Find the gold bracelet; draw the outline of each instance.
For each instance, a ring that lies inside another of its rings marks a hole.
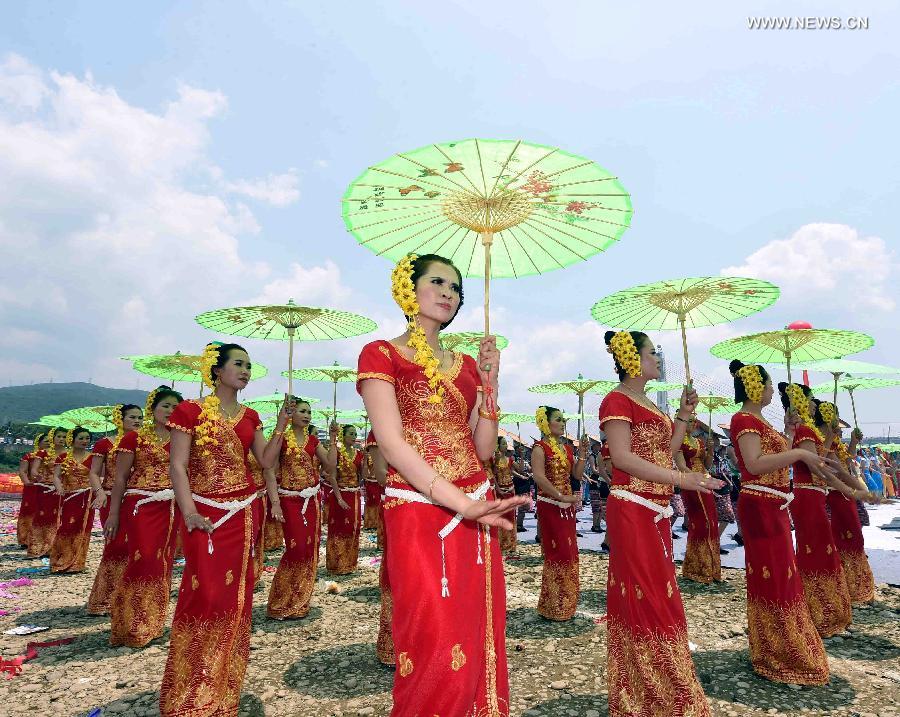
[[[498,422],[499,407],[495,412],[491,413],[486,412],[483,408],[479,407],[478,416],[487,420]]]
[[[433,491],[434,483],[442,477],[440,475],[436,474],[432,479],[429,485],[429,498],[433,501]]]

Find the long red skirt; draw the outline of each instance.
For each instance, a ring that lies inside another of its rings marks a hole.
[[[751,663],[756,673],[772,681],[793,684],[820,685],[828,682],[829,670],[823,644],[810,615],[796,561],[787,510],[780,509],[784,502],[779,499],[755,495],[742,490],[738,503],[738,512],[745,547],[748,628]]]
[[[276,520],[267,512],[263,530],[263,548],[265,552],[276,550],[281,548],[285,543],[282,523]]]
[[[329,492],[326,499],[327,523],[328,529],[326,545],[326,567],[329,573],[340,575],[353,573],[357,568],[359,554],[361,521],[360,516],[361,501],[359,491],[341,491],[342,498],[348,505],[348,510],[343,510],[339,505],[333,492]]]
[[[408,502],[384,511],[388,550],[386,555],[393,605],[392,628],[396,666],[391,717],[419,717],[426,715],[509,717],[509,693],[505,639],[506,598],[502,563],[496,531],[488,532],[472,521],[462,521],[444,540],[444,559],[449,595],[442,598],[442,559],[439,533],[454,516],[450,511],[436,506]]]
[[[379,571],[380,605],[379,629],[376,644],[376,653],[379,661],[386,665],[395,666],[394,645],[392,631],[393,602],[388,567],[385,542],[385,552],[382,557]]]
[[[874,601],[874,578],[865,551],[862,529],[855,502],[847,498],[837,491],[831,491],[825,500],[831,512],[831,522],[832,534],[839,553],[850,598],[853,605],[861,605]]]
[[[20,508],[17,523],[17,544],[24,547],[28,546],[30,540],[31,526],[39,489],[33,484],[23,485]]]
[[[133,515],[135,504],[145,497],[140,495],[125,495],[120,511],[132,516],[127,525],[128,560],[119,584],[112,597],[110,644],[116,646],[142,647],[163,634],[168,607],[174,556],[176,515],[178,511],[173,500],[148,502],[140,506],[137,515]]]
[[[540,615],[554,621],[570,620],[575,614],[580,593],[578,547],[577,543],[575,510],[571,508],[562,508],[539,500],[537,506],[537,514],[541,537],[541,549],[544,558],[541,587],[537,610]]]
[[[89,614],[101,615],[109,613],[112,596],[120,582],[127,564],[128,554],[126,539],[128,523],[132,514],[120,507],[119,518],[119,525],[116,536],[113,540],[105,544],[102,556],[95,577],[87,606],[87,610]],[[101,525],[105,527],[110,510],[111,502],[108,497],[106,504],[99,510]]]
[[[160,692],[160,713],[165,717],[183,716],[202,717],[236,715],[249,655],[255,555],[254,547],[263,521],[263,504],[257,500],[228,520],[213,532],[214,554],[208,552],[208,534],[200,530],[187,531],[182,518],[178,518],[186,564],[183,574],[171,630],[169,651]],[[221,509],[196,503],[197,512],[215,522],[226,513]]]
[[[320,536],[320,512],[318,502],[314,496],[308,501],[305,513],[300,513],[306,499],[295,496],[281,495],[281,506],[284,517],[283,532],[286,546],[273,579],[269,594],[267,613],[269,617],[280,619],[302,618],[308,614],[317,574]]]
[[[50,573],[69,572],[67,573],[84,572],[93,522],[92,495],[91,490],[79,494],[64,497],[59,516],[59,526],[50,551]]]
[[[796,559],[802,582],[805,598],[813,622],[818,632],[823,638],[832,636],[845,630],[852,620],[851,602],[839,554],[832,535],[832,528],[825,509],[826,496],[823,491],[795,486],[794,491],[795,498],[789,506],[795,527]]]
[[[27,553],[32,557],[41,557],[49,554],[59,526],[59,515],[62,499],[47,483],[35,486],[37,490],[30,534],[30,540]]]
[[[608,673],[609,716],[640,715],[670,715],[674,717],[709,717],[709,708],[690,655],[685,614],[672,559],[671,523],[665,518],[655,523],[656,512],[610,495],[607,505],[608,542],[611,546],[607,587],[608,643]],[[668,499],[654,501],[662,507],[668,505]]]
[[[365,489],[365,501],[363,519],[363,529],[368,530],[377,530],[379,522],[381,521],[381,503],[382,489],[377,481],[366,480],[364,483]]]
[[[722,580],[720,548],[717,513],[714,494],[704,494],[696,491],[684,490],[681,494],[689,523],[686,552],[682,567],[682,576],[692,581],[707,584]]]

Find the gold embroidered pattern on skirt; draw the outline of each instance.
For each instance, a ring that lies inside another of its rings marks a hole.
[[[840,552],[841,561],[848,590],[853,605],[866,604],[874,600],[874,579],[865,551],[858,551],[850,552],[845,550]]]
[[[277,569],[269,594],[267,613],[269,617],[278,618],[301,618],[307,615],[310,609],[310,602],[316,579],[318,556],[313,554],[308,561],[287,561],[283,558]]]
[[[451,668],[455,671],[459,671],[466,663],[466,657],[459,643],[456,643],[451,650]],[[492,637],[488,639],[492,639]]]
[[[634,630],[618,618],[610,618],[608,625],[608,656],[609,716],[640,715],[644,717],[709,717],[710,713],[703,691],[697,679],[688,644],[686,628],[674,628],[671,634]]]
[[[558,621],[568,620],[574,616],[576,610],[579,593],[579,566],[577,560],[573,561],[561,562],[545,560],[543,570],[540,595],[537,610],[540,615],[548,619]]]
[[[113,595],[111,610],[110,645],[117,646],[142,647],[163,634],[169,600],[170,579],[161,576],[155,579],[132,579],[123,581]]]
[[[693,540],[689,538],[687,544],[685,556],[682,566],[682,577],[703,584],[709,584],[717,580],[721,580],[721,556],[718,549],[710,539],[701,539]]]
[[[800,572],[805,598],[813,623],[821,637],[826,638],[844,631],[851,621],[852,613],[850,598],[842,568],[832,572]]]
[[[95,615],[109,614],[109,604],[121,580],[127,566],[127,559],[117,560],[103,559],[99,565],[87,607],[87,613]]]
[[[397,665],[399,668],[399,673],[402,678],[411,675],[414,669],[413,661],[408,657],[408,653],[402,651],[397,657]]]
[[[801,595],[794,603],[780,604],[760,598],[749,598],[747,604],[748,632],[750,647],[750,656],[754,671],[766,678],[776,682],[806,685],[821,685],[828,682],[829,670],[823,643],[814,626],[805,601]]]

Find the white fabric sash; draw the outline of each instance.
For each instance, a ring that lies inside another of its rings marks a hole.
[[[756,491],[773,495],[784,500],[784,504],[780,506],[780,510],[786,510],[794,497],[793,493],[789,492],[786,492],[767,486],[751,484],[749,485],[743,485],[741,490]]]
[[[133,515],[137,516],[140,506],[150,502],[170,501],[174,501],[174,489],[165,489],[157,491],[151,491],[140,489],[127,489],[124,495],[141,495],[146,497],[136,502],[133,511]],[[174,502],[171,509],[174,510]]]
[[[260,494],[254,493],[243,500],[225,501],[218,501],[201,496],[192,493],[192,497],[195,502],[211,507],[226,511],[227,512],[212,525],[212,529],[208,535],[208,552],[211,556],[214,551],[212,537],[212,532],[233,517],[239,512],[247,508],[256,500],[260,497]],[[251,554],[253,551],[253,545],[251,542]]]
[[[285,496],[302,498],[304,499],[301,510],[301,516],[305,525],[307,525],[307,521],[305,515],[306,510],[310,500],[318,494],[320,490],[320,485],[318,485],[299,491],[294,491],[281,488],[278,488],[278,493]]]
[[[822,487],[804,484],[805,485],[798,485],[794,484],[794,490],[801,489],[818,491],[825,495],[829,494],[829,489]]]
[[[65,502],[77,496],[93,490],[89,487],[87,488],[79,489],[72,492],[68,494],[64,497],[63,502]]]
[[[610,494],[619,498],[642,506],[656,513],[653,523],[657,523],[665,518],[669,518],[675,513],[671,505],[661,506],[654,502],[639,495],[623,489],[613,489]]]
[[[462,521],[463,517],[461,513],[456,513],[452,519],[437,533],[441,543],[442,573],[441,586],[441,597],[450,597],[449,582],[446,576],[444,541]],[[398,488],[388,485],[385,489],[385,498],[396,498],[412,502],[433,505],[438,505],[420,492],[410,489]],[[471,500],[483,500],[491,486],[489,482],[485,481],[473,492],[464,494]],[[476,564],[483,564],[481,549],[481,526],[478,526],[478,550]],[[490,543],[490,535],[489,530],[486,534],[486,541]]]

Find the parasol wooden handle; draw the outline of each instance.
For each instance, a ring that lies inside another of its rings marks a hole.
[[[485,327],[484,331],[485,337],[490,336],[490,287],[491,265],[491,247],[493,240],[493,232],[489,231],[485,231],[480,234],[484,249],[484,323]],[[490,365],[480,367],[486,371],[490,369]]]
[[[292,374],[293,368],[293,360],[294,338],[295,329],[288,327],[287,330],[289,338],[289,358],[288,381],[288,395],[292,397],[293,396],[292,383],[293,378]]]
[[[689,363],[689,356],[686,335],[685,317],[683,313],[678,315],[678,320],[681,330],[685,373],[687,386],[691,386],[692,381]]]

